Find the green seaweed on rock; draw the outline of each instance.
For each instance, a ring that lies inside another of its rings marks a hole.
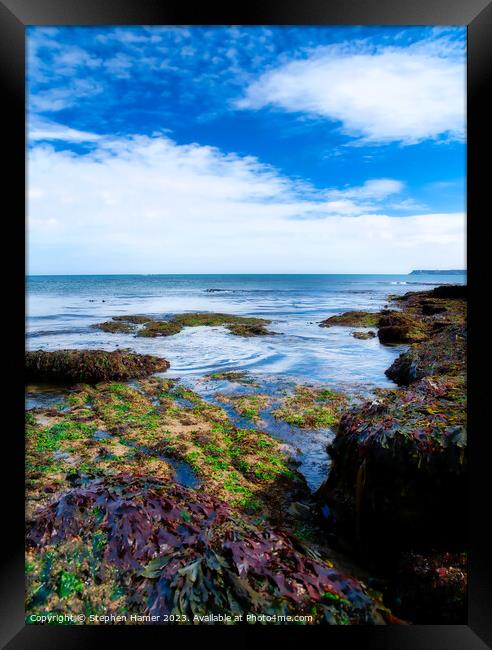
[[[274,417],[301,428],[314,428],[333,427],[338,423],[343,409],[347,403],[347,398],[342,394],[332,390],[300,385],[295,388],[294,394],[283,399],[279,408],[272,411]]]
[[[71,384],[82,383],[94,383],[111,380],[126,380],[136,377],[144,377],[156,372],[162,372],[168,369],[170,364],[164,359],[149,355],[141,355],[122,350],[109,352],[104,350],[84,350],[67,349],[54,351],[26,351],[25,356],[25,383],[45,382]]]
[[[108,332],[135,332],[137,336],[148,337],[171,336],[177,334],[185,327],[212,326],[225,326],[231,334],[244,337],[261,336],[274,333],[264,327],[272,321],[266,319],[240,316],[219,313],[201,312],[177,314],[165,320],[142,316],[115,316],[112,321],[97,324],[93,326]],[[136,325],[142,325],[138,330]]]

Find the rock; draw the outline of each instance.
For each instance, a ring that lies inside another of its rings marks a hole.
[[[110,352],[102,350],[84,350],[66,349],[48,352],[40,350],[36,351],[29,351],[25,353],[25,379],[26,383],[44,382],[69,384],[84,383],[95,383],[103,381],[120,381],[147,376],[154,373],[166,371],[170,366],[169,362],[165,359],[149,355],[141,355],[122,350]]]
[[[93,327],[112,333],[126,333],[133,332],[139,337],[163,337],[178,334],[185,327],[210,326],[225,326],[231,334],[246,337],[276,334],[264,327],[272,321],[266,319],[207,312],[190,313],[177,314],[166,320],[161,320],[139,315],[123,315],[113,317],[112,321],[94,324]],[[143,326],[137,329],[138,324]]]
[[[430,553],[405,553],[399,561],[394,583],[390,597],[396,613],[404,618],[420,624],[467,624],[467,558],[466,553],[448,552],[432,552]]]
[[[378,325],[379,319],[379,313],[374,313],[362,311],[350,311],[338,315],[332,316],[322,321],[319,325],[321,327],[341,326],[362,327],[373,327]]]
[[[311,509],[309,506],[300,502],[293,502],[288,509],[288,513],[294,517],[294,518],[299,519],[305,521],[311,520],[313,516]]]
[[[446,307],[431,303],[426,303],[422,305],[422,311],[423,315],[433,315],[446,312],[447,311]]]
[[[432,294],[436,297],[440,298],[457,299],[462,299],[466,300],[468,293],[467,289],[467,285],[443,285],[433,289]]]
[[[385,344],[410,343],[425,341],[428,337],[424,324],[414,319],[402,312],[388,310],[384,310],[379,320],[378,336],[381,343]]]
[[[466,385],[463,377],[434,377],[421,380],[412,387],[384,392],[380,399],[369,401],[347,413],[341,419],[336,438],[329,449],[333,463],[328,478],[315,495],[320,505],[327,504],[333,511],[338,532],[348,538],[373,560],[380,556],[384,563],[390,555],[400,550],[418,548],[424,543],[427,547],[465,544],[466,526],[456,526],[456,513],[466,513]]]
[[[353,337],[357,339],[366,340],[372,338],[374,338],[377,334],[373,331],[371,330],[366,332],[362,331],[354,331],[352,334]]]
[[[456,325],[448,326],[444,323],[430,340],[411,347],[408,351],[401,354],[384,373],[399,385],[408,385],[426,376],[439,374],[456,375],[464,372],[466,361],[466,327]]]

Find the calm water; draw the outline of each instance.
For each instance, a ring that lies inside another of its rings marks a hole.
[[[378,310],[387,303],[387,294],[426,289],[438,284],[464,282],[465,276],[311,275],[148,275],[123,276],[32,276],[27,280],[27,345],[29,349],[90,348],[114,349],[124,347],[165,357],[171,362],[171,374],[180,376],[234,368],[246,369],[252,372],[288,375],[299,379],[327,382],[366,382],[379,386],[388,384],[383,372],[400,350],[381,346],[377,339],[363,341],[355,340],[345,328],[319,328],[318,322],[333,314],[352,309]],[[146,339],[130,335],[105,333],[92,328],[93,324],[121,314],[144,314],[160,317],[179,312],[203,310],[272,318],[271,329],[283,335],[248,339],[232,336],[221,328],[187,328],[174,337]],[[222,289],[217,292],[207,292],[207,289]]]
[[[256,276],[252,275],[142,276],[35,276],[27,280],[27,349],[93,348],[108,349],[127,348],[164,357],[172,364],[167,376],[178,377],[206,399],[214,401],[217,394],[256,391],[278,396],[291,389],[296,382],[321,383],[364,397],[372,388],[394,386],[384,375],[384,371],[406,346],[384,347],[377,339],[359,340],[352,338],[350,327],[319,328],[319,322],[333,314],[356,309],[376,311],[387,305],[387,296],[413,290],[425,290],[442,283],[464,283],[466,276],[312,275]],[[142,314],[160,317],[187,311],[214,311],[272,319],[270,328],[281,335],[249,338],[236,337],[219,327],[186,328],[175,336],[159,338],[139,338],[132,335],[105,333],[90,326],[121,314]],[[328,474],[330,461],[326,448],[335,433],[329,429],[310,431],[297,429],[275,419],[265,411],[262,415],[261,427],[283,442],[293,457],[297,460],[310,488],[315,490]],[[206,381],[203,374],[229,369],[247,370],[254,375],[256,387],[245,387],[225,381]],[[27,408],[58,398],[50,395],[27,395]],[[238,416],[231,410],[230,415],[239,426],[254,426]]]

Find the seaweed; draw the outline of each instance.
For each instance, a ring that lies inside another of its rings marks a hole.
[[[300,385],[295,387],[294,394],[283,399],[279,408],[272,411],[274,417],[301,428],[314,428],[333,427],[338,423],[343,409],[347,403],[347,397],[340,393],[329,389],[321,389]]]
[[[342,326],[355,327],[374,327],[378,325],[379,319],[379,313],[374,313],[362,311],[348,311],[350,312],[345,312],[339,315],[332,316],[322,321],[319,325],[321,327]]]
[[[403,554],[398,564],[395,580],[389,596],[394,603],[395,610],[401,615],[412,620],[417,620],[422,624],[467,624],[467,553],[436,552],[422,553],[411,552]]]
[[[356,331],[352,332],[352,336],[357,339],[364,340],[370,339],[375,337],[376,335],[375,331],[370,330],[368,331]]]
[[[97,606],[112,610],[154,615],[178,615],[181,621],[200,623],[205,615],[229,611],[234,615],[250,613],[286,615],[309,614],[312,622],[338,624],[383,624],[390,613],[360,582],[340,572],[317,554],[283,532],[265,525],[259,528],[244,516],[240,517],[219,499],[170,484],[121,474],[111,479],[93,481],[89,486],[71,489],[37,512],[28,529],[27,540],[30,569],[28,573],[28,613],[57,611],[69,600],[72,613],[97,611]],[[115,594],[113,608],[107,596],[108,590]]]
[[[156,372],[162,372],[168,369],[170,365],[167,360],[154,356],[137,354],[121,350],[110,352],[102,350],[84,350],[67,349],[54,351],[26,351],[25,356],[25,383],[45,382],[69,384],[84,383],[94,383],[112,380],[126,380],[137,377],[144,377]]]
[[[117,321],[113,320],[95,324],[91,326],[95,328],[110,333],[130,333],[134,331],[134,327],[129,323]]]
[[[213,380],[221,380],[240,383],[245,384],[255,384],[253,377],[249,376],[246,372],[242,371],[220,371],[222,372],[217,372],[206,375],[207,378]]]
[[[112,321],[95,324],[94,326],[107,332],[135,332],[137,336],[148,337],[171,336],[177,334],[185,327],[210,326],[225,326],[231,334],[244,337],[261,336],[275,333],[268,330],[265,325],[272,322],[266,319],[238,316],[219,313],[198,312],[194,313],[177,314],[167,320],[163,320],[142,316],[115,316]],[[143,325],[138,330],[135,325]]]
[[[229,395],[224,395],[220,394],[216,396],[216,400],[226,403],[231,404],[239,414],[248,419],[256,421],[260,421],[260,412],[268,406],[270,399],[267,395],[259,394]]]
[[[390,310],[383,310],[379,319],[378,326],[378,335],[380,342],[385,344],[398,343],[412,343],[424,341],[428,338],[427,328],[425,324],[422,320],[417,320],[404,313]]]
[[[461,325],[450,325],[437,332],[426,342],[413,346],[408,350],[400,355],[384,373],[399,385],[408,385],[421,379],[426,376],[443,374],[456,376],[464,373],[466,364],[466,328]]]
[[[425,378],[403,390],[380,391],[379,398],[366,402],[343,415],[335,439],[329,449],[332,460],[330,476],[316,494],[321,504],[328,504],[336,519],[336,529],[354,541],[359,548],[364,548],[374,562],[379,555],[383,562],[388,562],[388,555],[403,549],[427,548],[433,544],[444,549],[465,544],[463,529],[455,524],[456,513],[466,511],[467,438],[466,433],[466,385],[464,377],[434,376]]]

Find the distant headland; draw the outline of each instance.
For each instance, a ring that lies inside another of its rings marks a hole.
[[[412,270],[410,274],[431,274],[448,275],[452,275],[465,274],[468,272],[465,270],[461,270],[454,269],[450,270]]]

